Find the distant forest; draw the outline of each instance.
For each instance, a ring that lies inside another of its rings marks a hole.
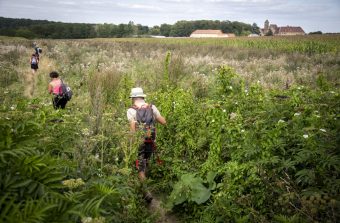
[[[107,24],[67,23],[57,22],[53,22],[45,20],[17,19],[0,17],[0,35],[7,36],[25,37],[30,39],[37,38],[64,39],[91,38],[103,38],[114,37],[118,38],[123,37],[142,37],[156,35],[171,37],[188,37],[195,29],[219,29],[226,33],[233,33],[238,36],[244,36],[253,33],[259,34],[260,32],[259,28],[256,23],[250,24],[234,21],[205,20],[187,21],[179,21],[172,25],[168,24],[162,24],[158,26],[149,27],[131,22],[127,24]]]

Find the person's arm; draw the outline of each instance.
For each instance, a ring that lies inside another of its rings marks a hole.
[[[128,109],[127,112],[127,118],[129,122],[130,130],[130,132],[135,132],[136,130],[136,121],[134,117],[133,113],[131,109]]]
[[[48,86],[48,90],[49,94],[52,94],[53,90],[53,87],[50,83]]]
[[[156,119],[160,124],[165,125],[166,125],[166,120],[163,116],[159,115],[156,117]]]
[[[153,112],[157,122],[158,122],[163,125],[166,125],[166,119],[161,115],[159,111],[155,105],[152,105]]]
[[[136,130],[136,124],[134,120],[131,120],[130,123],[130,130],[131,132],[135,132]]]

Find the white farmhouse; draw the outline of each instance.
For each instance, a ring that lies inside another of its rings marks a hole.
[[[215,30],[209,29],[207,30],[195,30],[190,36],[190,37],[195,38],[210,38],[208,37],[217,38],[226,37],[230,37],[233,35],[226,34],[224,33],[220,30]]]

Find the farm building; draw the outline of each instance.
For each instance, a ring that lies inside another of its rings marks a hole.
[[[280,27],[277,35],[305,35],[305,34],[304,30],[300,27],[296,27],[287,26],[283,27]]]
[[[303,29],[301,27],[297,26],[298,27],[289,26],[279,27],[275,24],[269,24],[269,22],[267,19],[264,24],[264,28],[260,29],[261,33],[261,35],[266,35],[271,32],[271,34],[275,36],[276,35],[284,36],[289,35],[305,35],[305,33]]]
[[[232,33],[225,34],[220,30],[213,30],[209,29],[207,30],[195,30],[190,36],[190,37],[195,38],[205,38],[210,37],[214,38],[227,37],[232,37],[236,36]]]

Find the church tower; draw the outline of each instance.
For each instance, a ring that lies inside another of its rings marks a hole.
[[[264,33],[267,33],[269,30],[269,22],[267,19],[264,23]]]

